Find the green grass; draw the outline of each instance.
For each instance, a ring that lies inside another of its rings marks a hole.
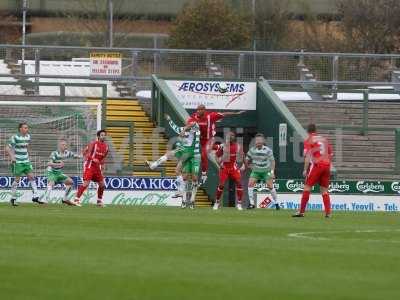
[[[247,211],[239,212],[233,209],[225,209],[215,212],[210,209],[183,210],[164,207],[109,207],[102,209],[95,207],[74,208],[52,205],[41,207],[26,204],[16,208],[1,203],[0,208],[0,298],[5,300],[20,299],[141,299],[361,299],[398,299],[400,292],[400,220],[398,214],[378,213],[336,213],[332,219],[322,219],[322,213],[310,213],[303,219],[291,219],[289,211]]]

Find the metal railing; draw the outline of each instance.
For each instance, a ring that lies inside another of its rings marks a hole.
[[[151,75],[155,74],[159,76],[210,78],[219,76],[228,79],[234,79],[255,80],[262,76],[269,81],[279,81],[288,84],[297,84],[301,80],[305,81],[330,82],[332,86],[344,82],[368,83],[381,84],[395,82],[397,78],[396,71],[400,66],[400,54],[366,54],[342,53],[281,52],[241,51],[206,50],[128,48],[112,48],[111,51],[121,53],[123,57],[122,76],[111,78],[111,80],[123,80],[135,82],[135,87],[142,89],[151,87]],[[0,58],[10,64],[20,64],[22,52],[24,48],[25,61],[35,61],[35,72],[27,77],[34,78],[49,76],[40,69],[39,61],[67,61],[76,58],[89,58],[91,52],[102,51],[110,51],[110,48],[92,47],[38,46],[0,45]],[[79,76],[79,79],[104,79],[104,77]],[[20,67],[22,72],[13,74],[13,77],[24,75],[24,68]],[[60,75],[52,78],[70,78],[70,76]],[[7,74],[0,74],[1,78]],[[218,74],[213,70],[218,69]]]

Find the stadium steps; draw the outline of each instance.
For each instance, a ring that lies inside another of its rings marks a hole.
[[[111,126],[107,127],[108,135],[117,151],[123,156],[125,164],[128,164],[129,158],[129,151],[133,151],[133,176],[154,177],[162,176],[161,170],[150,170],[146,169],[145,160],[153,160],[164,154],[167,150],[168,141],[164,135],[156,130],[156,127],[145,112],[139,101],[132,99],[108,99],[106,115],[107,121],[131,121],[134,125],[134,134],[133,138],[134,144],[133,149],[129,149],[129,128]],[[196,199],[196,206],[210,206],[211,202],[204,190],[199,189]],[[173,177],[175,176],[176,161],[168,161],[165,165],[165,175]],[[153,148],[158,149],[158,153],[153,154]],[[95,99],[88,99],[88,101],[99,101]]]
[[[319,129],[320,133],[327,136],[335,151],[334,162],[338,175],[338,179],[353,179],[394,180],[398,180],[398,175],[393,174],[395,165],[395,136],[393,131],[370,131],[365,135],[361,135],[359,131],[349,130],[338,131],[325,129]],[[361,126],[363,121],[363,104],[360,102],[349,102],[289,101],[285,103],[301,124],[305,127],[311,122],[316,123],[317,127],[322,125],[335,127],[336,126]],[[387,129],[400,128],[400,103],[372,102],[369,105],[368,121],[369,127],[373,127]],[[337,151],[342,148],[342,155]]]

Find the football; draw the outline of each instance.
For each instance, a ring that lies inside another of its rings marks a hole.
[[[220,83],[219,84],[219,91],[220,93],[224,93],[228,92],[228,85],[226,83],[222,82]]]

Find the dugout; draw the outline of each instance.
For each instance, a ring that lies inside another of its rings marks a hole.
[[[236,131],[239,141],[243,141],[243,147],[246,152],[250,142],[257,132],[263,133],[267,138],[267,143],[273,150],[277,165],[276,174],[278,179],[298,178],[302,176],[303,163],[302,154],[302,142],[306,135],[305,130],[285,105],[279,98],[269,84],[263,79],[256,81],[226,80],[222,79],[174,78],[160,77],[152,75],[152,120],[159,126],[165,128],[166,137],[173,138],[176,134],[167,126],[164,115],[169,114],[178,124],[183,125],[196,106],[201,102],[215,111],[245,110],[245,113],[238,116],[230,116],[217,123],[217,135],[221,137],[229,130]],[[217,168],[214,162],[209,161],[208,179],[204,189],[212,200],[218,183]],[[229,197],[224,196],[224,205],[234,204],[234,194]],[[217,89],[216,84],[229,87],[228,91]],[[232,190],[232,184],[229,188],[225,187],[225,193]],[[247,184],[248,173],[246,175],[243,184]]]

